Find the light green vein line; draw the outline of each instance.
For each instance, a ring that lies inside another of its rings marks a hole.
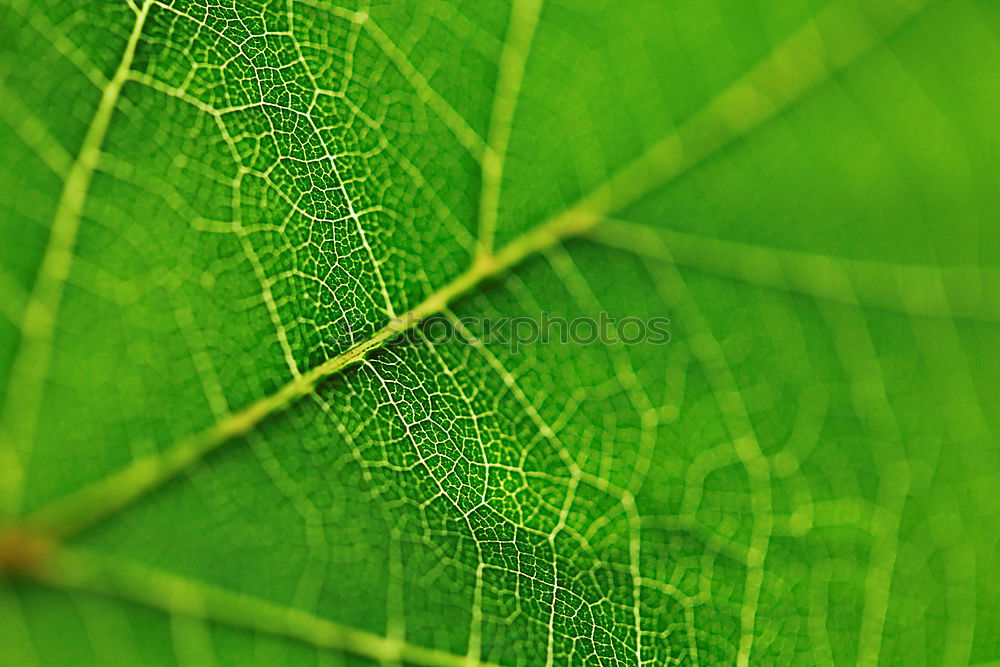
[[[59,55],[72,65],[91,83],[96,87],[102,89],[108,85],[109,81],[102,72],[100,67],[90,61],[78,46],[74,44],[61,27],[50,20],[46,12],[39,10],[38,3],[33,0],[6,0],[5,3],[24,18],[25,22],[40,36],[49,41]]]
[[[24,103],[15,92],[3,83],[0,83],[0,96],[4,100],[0,106],[0,120],[7,124],[24,145],[31,149],[53,173],[60,177],[65,177],[72,160],[68,152]]]
[[[885,377],[870,329],[861,310],[828,305],[822,311],[841,364],[851,383],[851,395],[855,413],[866,423],[879,444],[871,455],[878,469],[877,511],[872,522],[873,541],[868,556],[868,571],[865,577],[864,598],[858,634],[857,665],[875,667],[879,662],[889,605],[889,598],[899,550],[899,527],[905,510],[912,474],[909,466],[901,427],[887,394]]]
[[[0,511],[16,515],[20,507],[24,472],[21,457],[33,442],[44,381],[50,364],[54,331],[65,282],[69,274],[84,204],[106,134],[123,86],[126,81],[151,2],[147,0],[137,17],[118,67],[104,90],[75,160],[69,166],[37,277],[25,308],[21,328],[21,340],[12,366],[4,404],[0,412],[0,507]]]
[[[430,106],[458,140],[476,160],[482,160],[485,145],[483,140],[479,135],[448,101],[438,93],[411,61],[381,28],[369,18],[365,17],[363,21],[363,27],[395,65],[418,94],[423,102]]]
[[[491,112],[486,145],[481,162],[481,182],[479,203],[478,246],[477,253],[484,255],[492,252],[500,202],[503,170],[517,104],[528,58],[542,6],[542,0],[516,0],[512,6],[505,42],[501,52],[498,75]]]
[[[377,25],[367,12],[350,10],[317,2],[313,0],[296,0],[300,3],[329,12],[333,15],[361,25],[383,52],[392,62],[425,104],[430,107],[444,123],[459,142],[478,162],[482,160],[486,146],[483,139],[455,109],[430,83],[401,48],[392,39],[388,34]]]
[[[1000,321],[1000,268],[994,267],[912,265],[854,259],[753,245],[666,230],[612,218],[593,230],[590,237],[604,244],[626,250],[633,253],[757,285],[794,292],[843,304],[870,306],[912,315],[939,318],[966,318],[993,322]]]
[[[163,611],[263,633],[291,638],[320,648],[338,650],[390,664],[403,663],[435,667],[498,667],[492,664],[351,628],[295,608],[176,575],[132,560],[85,550],[63,548],[56,553],[46,568],[34,575],[37,580],[47,584],[131,601]]]
[[[29,296],[17,283],[15,277],[0,269],[0,316],[16,326],[20,324],[23,316],[23,310]]]
[[[320,381],[364,360],[366,356],[490,278],[497,277],[534,254],[544,251],[565,239],[582,234],[606,218],[608,212],[618,210],[673,179],[791,105],[813,88],[881,42],[883,36],[900,26],[921,4],[887,3],[876,26],[855,8],[833,6],[801,28],[741,79],[718,96],[700,112],[572,206],[556,214],[490,256],[481,255],[470,268],[432,294],[410,312],[392,320],[374,336],[303,374],[268,396],[156,454],[137,460],[87,487],[56,500],[25,518],[28,524],[53,536],[64,537],[80,531],[177,475],[226,442],[250,432],[258,423],[312,392]]]
[[[676,266],[671,263],[663,265],[670,270],[663,281],[657,283],[658,290],[666,300],[682,312],[689,331],[687,338],[688,345],[705,374],[726,428],[733,439],[731,447],[747,473],[752,511],[750,540],[745,563],[747,570],[740,613],[740,639],[736,662],[737,667],[746,667],[750,664],[758,606],[765,573],[764,568],[770,545],[774,524],[770,468],[762,452],[757,434],[743,395],[726,354]]]

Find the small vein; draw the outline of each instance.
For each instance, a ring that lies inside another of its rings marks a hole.
[[[364,21],[365,29],[408,81],[420,97],[422,101],[432,109],[445,124],[462,146],[477,160],[482,160],[486,144],[479,135],[448,101],[432,87],[430,83],[411,61],[381,28],[370,17]]]
[[[99,67],[87,59],[82,50],[71,40],[60,26],[52,22],[44,11],[37,11],[37,4],[29,0],[13,0],[7,5],[24,18],[25,22],[54,47],[55,51],[74,67],[92,84],[98,88],[103,89],[110,84],[110,80],[106,78]]]
[[[19,325],[23,314],[24,305],[28,302],[28,295],[18,283],[17,279],[12,275],[0,269],[0,317],[15,325]]]
[[[845,372],[851,381],[851,392],[855,413],[868,424],[879,445],[872,455],[879,468],[878,511],[874,513],[871,529],[873,540],[870,550],[864,586],[864,598],[858,635],[857,665],[878,665],[890,601],[889,597],[899,549],[899,533],[912,476],[903,442],[902,430],[888,397],[885,378],[870,330],[862,313],[856,309],[828,306],[823,313]]]
[[[392,62],[425,104],[432,109],[462,146],[478,161],[482,161],[486,145],[483,139],[461,114],[435,89],[404,52],[381,27],[379,27],[367,12],[353,11],[338,7],[318,3],[313,0],[297,0],[305,5],[319,8],[341,18],[351,21],[362,26],[382,51]]]
[[[770,546],[774,522],[770,468],[764,456],[744,397],[725,352],[697,304],[693,294],[673,263],[667,265],[662,280],[657,282],[657,287],[664,299],[681,310],[689,327],[688,345],[704,372],[724,424],[732,439],[731,447],[746,471],[753,515],[745,563],[746,571],[740,617],[740,638],[736,663],[738,667],[747,667],[750,663],[755,631],[757,613],[765,572],[765,562]]]
[[[70,154],[52,134],[49,129],[24,103],[17,94],[4,83],[0,83],[0,96],[5,101],[0,107],[0,120],[10,127],[14,133],[26,147],[30,148],[52,172],[60,178],[64,178],[73,160]]]

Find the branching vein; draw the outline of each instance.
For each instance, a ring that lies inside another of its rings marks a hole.
[[[27,523],[58,537],[67,537],[118,510],[182,472],[225,443],[247,434],[264,420],[311,393],[325,379],[356,364],[381,347],[489,279],[501,275],[533,255],[587,231],[613,213],[667,183],[796,103],[809,91],[872,49],[929,0],[908,4],[896,4],[880,14],[876,24],[852,3],[834,5],[796,31],[743,77],[721,93],[696,114],[573,205],[556,214],[491,255],[480,255],[471,267],[434,292],[412,310],[388,322],[378,333],[296,378],[268,396],[156,454],[136,460],[124,468],[27,516]]]
[[[20,344],[12,366],[5,402],[0,412],[0,505],[16,515],[21,503],[24,457],[33,441],[43,389],[52,355],[52,345],[57,316],[66,280],[69,274],[84,206],[103,143],[124,84],[127,80],[151,2],[147,0],[137,16],[120,62],[113,76],[104,89],[77,156],[68,169],[36,280],[23,315]]]

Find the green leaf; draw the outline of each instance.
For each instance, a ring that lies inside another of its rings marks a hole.
[[[0,402],[0,650],[10,664],[417,664],[421,665],[976,664],[1000,659],[998,397],[1000,98],[1000,15],[994,2],[950,0],[486,1],[175,0],[0,0]],[[669,341],[520,341],[516,347],[488,334],[506,317],[527,333],[531,322],[669,321]]]

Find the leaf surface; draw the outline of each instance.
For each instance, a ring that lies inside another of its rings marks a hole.
[[[495,665],[826,664],[977,664],[1000,658],[997,419],[1000,227],[997,223],[999,18],[994,2],[887,0],[665,2],[548,0],[392,2],[140,0],[0,1],[0,149],[7,167],[0,175],[0,571],[1,642],[16,664],[198,663]],[[669,318],[670,343],[491,342],[485,318],[537,322],[543,313],[555,318]],[[458,334],[438,341],[431,321]]]

